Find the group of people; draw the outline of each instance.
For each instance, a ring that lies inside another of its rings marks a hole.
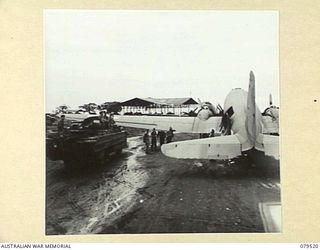
[[[151,151],[156,151],[157,149],[157,141],[159,137],[159,141],[160,147],[165,143],[169,143],[173,141],[174,133],[173,134],[173,130],[170,126],[170,129],[166,132],[162,130],[161,130],[157,132],[154,127],[150,134],[148,129],[146,131],[143,136],[143,141],[145,144],[145,149],[146,153],[149,153],[150,141],[151,138]]]
[[[112,114],[110,114],[108,118],[106,111],[101,111],[100,114],[99,118],[101,127],[103,129],[107,129],[112,128],[115,124],[115,122]]]
[[[111,129],[115,126],[115,122],[113,116],[113,114],[110,114],[109,117],[105,111],[102,111],[100,112],[98,128],[101,129]],[[57,125],[58,133],[61,137],[64,134],[65,130],[65,115],[61,115]],[[86,127],[95,128],[96,128],[93,123],[93,119],[91,122],[92,123],[86,124]]]

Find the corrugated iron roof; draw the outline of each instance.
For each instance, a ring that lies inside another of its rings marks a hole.
[[[121,104],[130,104],[130,102],[134,100],[135,102],[139,100],[152,104],[163,105],[172,105],[176,106],[190,104],[198,104],[194,99],[189,97],[183,98],[154,98],[148,97],[146,98],[134,98],[124,102]]]

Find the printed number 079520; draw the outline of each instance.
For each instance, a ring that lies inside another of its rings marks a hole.
[[[302,243],[301,245],[300,243],[300,248],[307,249],[317,249],[318,248],[318,244],[312,243],[313,244]]]

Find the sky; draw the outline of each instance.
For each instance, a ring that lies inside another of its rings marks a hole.
[[[274,11],[132,11],[108,10],[104,11],[84,10],[46,10],[44,18],[44,42],[45,56],[44,60],[45,70],[46,112],[50,112],[58,106],[64,104],[74,107],[91,102],[99,104],[108,101],[124,101],[137,97],[152,97],[156,98],[177,97],[189,97],[223,105],[226,95],[234,88],[248,89],[250,70],[254,72],[256,80],[256,102],[262,111],[269,103],[269,94],[273,95],[273,103],[279,106],[279,61],[278,12]]]

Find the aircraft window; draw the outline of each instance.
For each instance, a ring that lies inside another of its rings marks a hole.
[[[231,116],[232,118],[232,116],[234,113],[232,105],[226,112],[230,118]]]

